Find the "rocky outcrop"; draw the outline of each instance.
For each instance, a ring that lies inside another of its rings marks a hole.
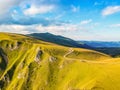
[[[17,42],[15,43],[10,45],[10,50],[12,50],[12,51],[19,48],[22,43],[23,42]]]
[[[57,58],[51,56],[49,59],[50,62],[53,62],[57,60]]]
[[[0,65],[0,69],[5,69],[8,63],[8,58],[6,54],[5,53],[1,47],[0,50],[0,54],[1,60]]]
[[[37,53],[35,58],[35,62],[40,63],[42,54],[43,54],[43,51],[39,49],[38,48]]]

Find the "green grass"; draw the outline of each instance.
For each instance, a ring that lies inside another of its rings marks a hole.
[[[8,61],[7,65],[5,69],[2,69],[0,65],[0,88],[3,90],[119,90],[120,88],[120,72],[119,74],[120,66],[120,58],[113,58],[108,55],[91,50],[79,48],[73,48],[65,47],[49,43],[24,36],[16,34],[2,33],[0,33],[0,48],[2,48],[4,52],[8,59]],[[4,62],[3,57],[0,53],[0,64]],[[39,55],[37,54],[40,49],[43,52]],[[36,57],[40,59],[36,61]],[[82,61],[82,60],[86,60],[87,61]]]
[[[69,54],[68,57],[71,58],[78,59],[89,60],[93,61],[94,59],[95,61],[98,60],[98,61],[101,60],[111,58],[109,55],[98,52],[90,50],[84,49],[76,49],[72,52],[74,53]]]

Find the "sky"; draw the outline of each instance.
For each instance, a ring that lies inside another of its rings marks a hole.
[[[48,32],[53,34],[60,35],[76,40],[88,40],[107,41],[120,41],[120,0],[0,0],[0,32],[4,32],[19,33],[23,34],[36,33],[44,33]]]

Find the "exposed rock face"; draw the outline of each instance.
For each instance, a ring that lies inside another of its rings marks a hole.
[[[1,40],[0,42],[0,46],[2,46],[12,51],[17,49],[21,46],[23,42],[14,40],[15,41],[5,40]]]
[[[42,54],[43,54],[43,51],[39,49],[37,52],[37,54],[35,58],[35,61],[38,63],[40,63]]]
[[[8,62],[8,57],[7,56],[1,47],[0,48],[0,71],[2,72],[6,69]],[[6,80],[8,84],[9,83],[9,79],[8,74],[6,77],[6,74],[2,80],[0,80],[0,87],[1,89],[4,85],[4,83]],[[1,75],[3,74],[1,73],[0,73]]]
[[[49,59],[50,62],[56,61],[56,58],[51,56]]]
[[[8,58],[6,54],[4,52],[2,48],[0,48],[0,54],[1,60],[0,65],[0,69],[4,70],[6,67],[8,63]]]
[[[10,49],[11,50],[13,51],[14,50],[18,48],[19,48],[22,43],[23,42],[16,42],[15,44],[11,44]]]

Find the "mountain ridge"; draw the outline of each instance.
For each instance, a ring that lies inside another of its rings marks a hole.
[[[85,48],[93,48],[83,43],[81,43],[81,44],[76,41],[69,38],[64,37],[60,35],[56,35],[49,33],[33,33],[31,34],[26,34],[29,36],[33,37],[37,39],[43,40],[49,42],[50,42],[61,45],[66,46],[72,47]]]
[[[120,41],[78,41],[78,44],[80,42],[81,44],[81,42],[86,44],[92,47],[99,48],[103,48],[101,47],[106,48],[104,47],[109,48],[120,47]]]

